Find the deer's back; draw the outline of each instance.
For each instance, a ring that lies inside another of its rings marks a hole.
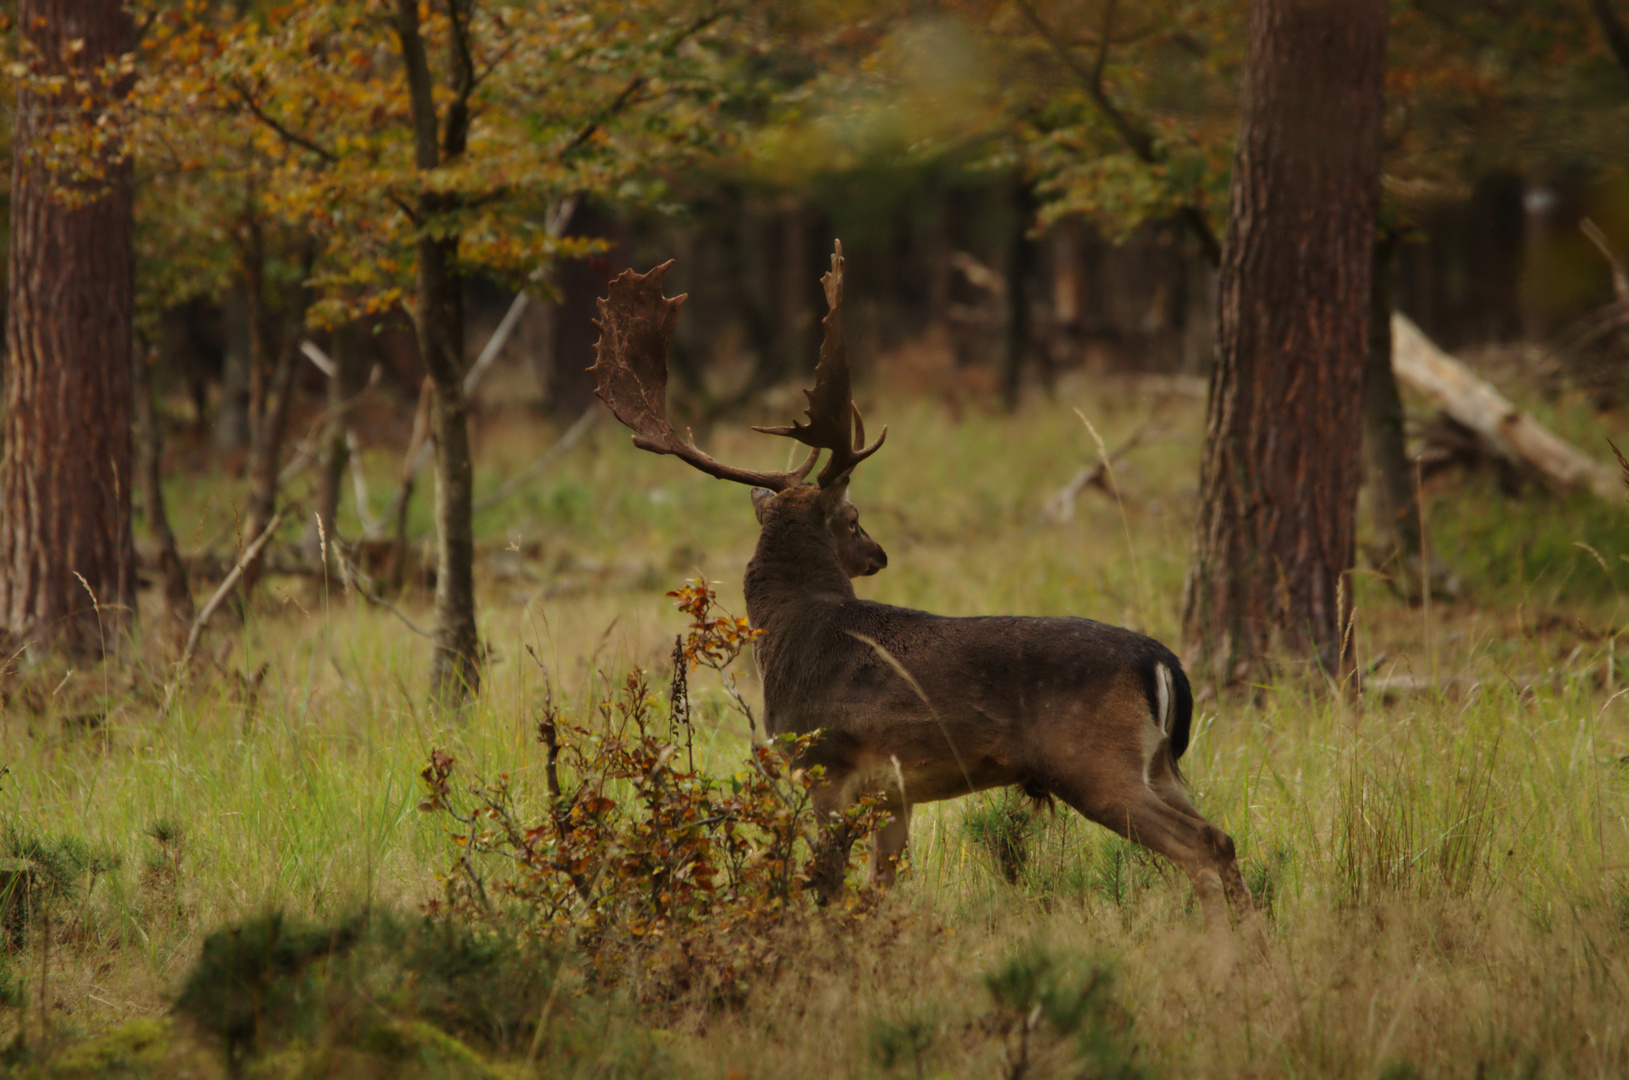
[[[860,600],[827,603],[804,613],[799,626],[768,626],[758,649],[764,679],[767,729],[774,734],[822,729],[830,735],[829,753],[850,757],[941,759],[947,733],[965,759],[958,769],[989,759],[988,784],[1016,782],[1002,770],[1023,772],[1023,744],[1027,738],[1054,739],[1081,717],[1125,716],[1127,725],[1146,723],[1155,690],[1155,665],[1165,664],[1187,691],[1177,658],[1160,642],[1129,630],[1078,617],[950,617]]]

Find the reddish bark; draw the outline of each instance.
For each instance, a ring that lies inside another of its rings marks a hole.
[[[1195,667],[1225,682],[1249,678],[1274,657],[1310,659],[1334,675],[1351,656],[1347,627],[1362,428],[1362,409],[1381,145],[1386,6],[1383,0],[1253,0],[1240,128],[1219,286],[1218,353],[1212,381],[1195,550],[1185,601],[1185,634]]]
[[[129,162],[107,162],[104,178],[91,187],[51,170],[37,152],[55,110],[74,107],[70,101],[34,90],[25,79],[19,92],[15,128],[3,422],[0,431],[0,629],[20,639],[96,654],[113,647],[133,616],[135,575],[131,528],[131,360],[134,275],[132,197]],[[134,48],[133,24],[118,0],[21,0],[17,16],[26,55],[35,74],[88,77],[105,62]]]

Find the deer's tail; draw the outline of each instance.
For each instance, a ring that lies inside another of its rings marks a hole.
[[[1181,780],[1178,762],[1188,746],[1193,706],[1192,691],[1187,677],[1174,656],[1164,656],[1154,660],[1149,669],[1150,699],[1155,725],[1165,734],[1172,772]]]

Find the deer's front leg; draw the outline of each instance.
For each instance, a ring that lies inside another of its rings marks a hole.
[[[892,817],[875,833],[868,869],[869,880],[873,885],[891,886],[896,878],[899,863],[907,850],[911,810],[910,806],[902,804],[891,809]]]
[[[818,903],[823,906],[841,898],[844,886],[844,878],[854,837],[841,813],[846,806],[844,777],[827,780],[811,791],[816,833],[810,871],[810,885],[815,890]]]

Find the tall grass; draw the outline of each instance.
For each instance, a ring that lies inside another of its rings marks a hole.
[[[1277,683],[1230,698],[1201,697],[1186,769],[1198,807],[1235,837],[1268,924],[1266,955],[1242,947],[1232,968],[1203,934],[1189,886],[1171,867],[1063,810],[1034,815],[994,794],[918,808],[909,873],[863,928],[842,937],[816,921],[793,972],[754,987],[736,1009],[612,1010],[596,1040],[660,1041],[662,1068],[709,1076],[1002,1076],[1020,1049],[1010,993],[987,980],[1023,961],[1038,990],[1097,1002],[1067,1032],[1037,1019],[1028,1048],[1036,1075],[1140,1070],[1167,1076],[1617,1076],[1629,1073],[1629,723],[1617,643],[1624,515],[1535,495],[1514,503],[1475,483],[1430,492],[1434,544],[1467,580],[1468,599],[1423,610],[1401,606],[1373,574],[1359,578],[1358,647],[1377,679],[1357,700],[1330,699],[1288,665]],[[450,848],[440,825],[418,813],[417,773],[435,744],[484,776],[509,771],[522,791],[543,786],[531,722],[542,683],[524,648],[538,652],[565,706],[584,716],[632,664],[660,672],[683,620],[659,594],[699,570],[734,604],[755,533],[746,492],[629,448],[619,433],[601,429],[531,491],[483,515],[482,634],[495,653],[481,700],[461,714],[425,706],[426,645],[385,611],[348,604],[339,586],[273,580],[243,627],[210,632],[197,678],[158,721],[167,670],[155,660],[118,673],[42,665],[8,674],[0,746],[0,819],[17,836],[88,844],[117,863],[59,914],[48,955],[36,935],[5,959],[0,1028],[60,1036],[163,1013],[212,929],[275,910],[322,921],[371,905],[410,909],[432,894]],[[891,425],[889,445],[857,477],[853,497],[892,564],[863,594],[946,613],[1085,614],[1175,640],[1201,429],[1198,405],[1177,411],[1168,437],[1116,466],[1125,510],[1089,491],[1069,527],[1041,526],[1041,504],[1095,448],[1069,407],[1078,405],[1111,444],[1147,411],[1124,389],[1071,387],[1010,419],[972,414],[955,421],[932,404],[872,408]],[[740,762],[748,733],[696,677],[697,760],[724,771]],[[175,488],[177,531],[208,537],[231,522],[230,498],[219,482],[181,478]],[[490,484],[545,440],[513,424],[485,435]],[[711,436],[718,455],[749,465],[780,465],[775,441],[722,428]],[[1024,830],[1022,863],[1010,884],[990,856],[996,827]],[[646,1074],[649,1055],[605,1074]]]

